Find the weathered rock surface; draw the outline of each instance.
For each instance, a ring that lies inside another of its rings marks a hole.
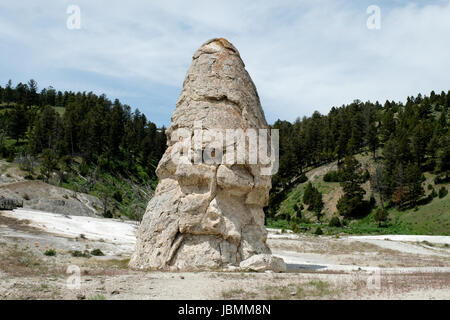
[[[92,217],[101,216],[103,205],[101,201],[97,198],[87,194],[74,192],[63,188],[58,187],[36,180],[30,181],[26,180],[18,182],[6,184],[0,186],[0,197],[14,200],[19,207],[56,213],[67,215],[84,216],[90,216]]]
[[[262,272],[270,270],[274,272],[286,272],[286,266],[282,258],[273,256],[268,254],[259,254],[251,257],[246,260],[242,261],[240,264],[241,269],[249,270],[258,272]]]
[[[19,207],[21,207],[23,206],[23,202],[16,199],[10,198],[4,198],[4,197],[0,195],[0,210],[13,210]]]
[[[172,123],[166,132],[168,139],[168,148],[160,161],[156,172],[160,180],[153,197],[149,203],[138,232],[136,249],[131,258],[130,267],[137,269],[188,270],[216,269],[237,266],[243,261],[255,255],[266,254],[270,257],[270,250],[266,244],[267,233],[264,227],[264,216],[263,207],[267,204],[269,191],[271,187],[271,178],[260,174],[260,165],[244,163],[236,164],[228,164],[226,151],[223,155],[210,153],[212,157],[220,160],[213,163],[196,162],[198,150],[195,146],[195,129],[199,120],[204,131],[212,133],[210,141],[215,141],[217,135],[213,134],[219,130],[225,135],[225,129],[242,129],[244,133],[249,129],[264,129],[268,128],[256,89],[244,65],[236,48],[226,40],[221,38],[208,41],[194,54],[192,63],[187,73],[179,99],[172,117]],[[182,129],[192,130],[193,134],[178,140],[170,138]],[[268,265],[264,268],[269,269],[274,266],[281,270],[271,259],[267,259]],[[187,161],[176,161],[174,155],[186,156]],[[200,141],[200,152],[205,151],[207,143]],[[186,142],[190,142],[188,150],[183,149]]]

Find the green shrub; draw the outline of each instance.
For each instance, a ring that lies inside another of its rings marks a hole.
[[[309,205],[312,201],[313,200],[314,192],[315,188],[313,187],[311,182],[309,182],[306,186],[306,187],[303,194],[303,201],[304,203]]]
[[[375,197],[372,193],[369,200],[369,205],[372,209],[375,205],[376,203],[376,201]]]
[[[99,249],[95,249],[93,250],[89,253],[93,256],[104,256],[104,253]]]
[[[434,178],[434,182],[435,184],[439,184],[449,182],[450,178],[450,176],[443,175],[439,175]]]
[[[370,174],[368,170],[366,169],[365,169],[362,175],[362,181],[364,182],[368,182],[366,181],[370,180]]]
[[[83,160],[79,167],[80,174],[83,176],[85,176],[89,173],[89,169],[90,169],[88,164]]]
[[[107,210],[103,215],[104,218],[113,218],[113,215],[111,211],[109,210]]]
[[[322,210],[324,205],[322,197],[322,194],[318,191],[319,190],[310,183],[312,182],[309,182],[306,186],[303,196],[303,201],[304,203],[309,205],[308,210],[308,211],[315,212],[318,218],[319,219],[320,219],[321,213]]]
[[[34,179],[33,175],[29,174],[23,177],[27,180],[34,180]]]
[[[428,184],[427,188],[428,190],[432,190],[433,188],[434,187],[430,184]]]
[[[74,257],[80,257],[89,258],[90,256],[89,252],[86,250],[83,252],[82,252],[78,250],[72,250],[74,251],[70,251],[71,255]]]
[[[329,171],[324,175],[323,180],[326,182],[341,182],[341,179],[339,171],[338,171],[333,170]]]
[[[123,201],[123,197],[121,192],[118,190],[116,190],[113,195],[113,197],[117,202],[121,203]]]
[[[339,217],[335,216],[334,216],[330,219],[329,224],[329,226],[332,227],[340,227],[342,226]]]
[[[26,200],[30,200],[30,198],[28,194],[26,193],[25,192],[22,196],[23,199]]]
[[[388,219],[388,214],[387,210],[386,210],[382,208],[378,208],[375,213],[374,218],[376,222],[378,222],[380,228],[382,223],[387,221]]]
[[[439,190],[439,194],[438,192],[439,198],[444,198],[448,193],[448,191],[445,186],[442,186]]]
[[[49,249],[45,251],[44,254],[44,255],[49,256],[56,256],[56,250],[54,249]]]
[[[431,194],[430,194],[432,198],[434,198],[438,196],[438,195],[434,188],[433,187]]]
[[[295,233],[299,233],[300,231],[298,224],[295,222],[291,222],[290,226],[291,230]]]
[[[303,172],[298,179],[299,184],[300,183],[303,183],[307,181],[308,181],[308,178],[307,177]]]
[[[317,227],[314,232],[315,235],[323,235],[323,232],[321,228],[319,227]]]

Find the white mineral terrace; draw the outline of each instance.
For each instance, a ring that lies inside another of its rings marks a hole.
[[[113,249],[109,254],[115,254],[114,249],[121,253],[131,254],[135,247],[137,226],[135,222],[124,221],[113,219],[96,218],[83,216],[70,216],[20,208],[13,211],[2,211],[1,215],[21,220],[27,220],[29,226],[39,229],[47,233],[66,238],[78,238],[82,235],[87,239],[94,241],[100,241],[110,245]],[[379,236],[342,236],[340,240],[346,242],[360,241],[374,244],[384,248],[415,254],[445,256],[450,257],[449,249],[432,247],[423,242],[435,244],[450,244],[450,236],[399,235],[381,235]],[[357,270],[371,272],[376,271],[378,268],[353,265],[341,265],[330,263],[327,259],[323,259],[299,252],[283,250],[273,250],[274,255],[283,258],[289,268],[300,269],[312,269],[320,271],[330,270],[337,271],[353,271]],[[394,268],[383,268],[383,272],[392,273],[423,272],[450,272],[450,267],[396,267]],[[269,241],[280,241],[284,239],[290,241],[301,241],[303,235],[297,235],[290,232],[282,233],[277,229],[269,229]]]

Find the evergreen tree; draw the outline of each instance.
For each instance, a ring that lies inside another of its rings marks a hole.
[[[425,192],[422,186],[422,183],[425,179],[418,165],[410,163],[406,169],[407,184],[408,196],[408,200],[411,202],[412,206],[416,206],[418,201],[425,193]]]
[[[314,187],[313,187],[311,182],[308,182],[308,183],[305,188],[303,196],[303,201],[304,203],[309,205],[313,202],[314,194]]]
[[[373,159],[376,159],[376,151],[379,145],[379,141],[378,137],[377,128],[374,122],[370,122],[368,126],[368,129],[366,134],[366,138],[367,144],[372,153],[373,157]]]
[[[437,158],[436,171],[440,173],[445,175],[445,180],[447,180],[450,175],[450,130],[446,135],[441,138],[441,142],[440,144],[441,146],[437,153]]]
[[[384,203],[386,199],[390,197],[390,182],[385,170],[384,166],[380,165],[377,165],[374,173],[371,180],[371,187],[373,191],[379,195],[382,208],[384,209]]]
[[[48,182],[51,176],[53,171],[55,170],[57,166],[58,160],[56,157],[56,155],[53,150],[49,149],[44,149],[42,155],[43,153],[43,158],[41,168],[41,174],[45,176],[47,182]]]
[[[27,126],[28,124],[26,114],[26,109],[23,105],[17,104],[12,109],[7,115],[8,117],[8,134],[14,139],[18,142],[20,138],[24,137],[27,130]]]
[[[27,85],[28,90],[26,99],[27,99],[26,105],[29,106],[35,105],[39,105],[39,97],[37,92],[38,88],[37,82],[35,80],[31,79],[28,83],[28,87]]]
[[[375,213],[374,218],[376,222],[377,222],[379,227],[381,227],[383,222],[386,222],[388,219],[388,211],[383,208],[378,208]]]
[[[9,103],[13,101],[14,96],[14,92],[12,86],[12,82],[13,81],[9,80],[5,88],[3,96],[3,101],[7,103]]]
[[[317,189],[316,192],[315,191],[314,196],[312,204],[312,209],[316,215],[316,216],[319,222],[320,220],[322,215],[322,211],[324,207],[324,203],[322,199],[322,195]]]
[[[384,114],[383,116],[381,128],[381,139],[382,143],[386,143],[391,137],[391,136],[395,134],[396,128],[396,124],[393,110],[389,109],[387,109]]]
[[[341,175],[343,182],[340,183],[344,191],[344,195],[338,200],[337,207],[339,213],[345,217],[354,217],[362,213],[364,205],[363,198],[365,192],[360,185],[365,181],[360,171],[361,164],[352,156],[348,156],[345,158],[341,171],[342,169]]]

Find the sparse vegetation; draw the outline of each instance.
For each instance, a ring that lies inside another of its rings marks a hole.
[[[329,224],[329,226],[332,227],[341,227],[341,222],[339,218],[340,217],[334,216],[330,219]]]
[[[448,190],[443,186],[439,189],[439,198],[443,198],[448,194]]]
[[[386,210],[382,208],[377,208],[377,209],[374,216],[375,221],[377,222],[379,227],[381,227],[383,222],[386,222],[388,219],[388,214],[387,210]]]
[[[315,235],[323,235],[323,231],[322,231],[321,227],[317,227],[314,232]]]
[[[337,211],[345,218],[341,227],[329,225],[328,231],[349,233],[355,231],[359,233],[400,232],[417,233],[423,230],[433,234],[448,233],[450,220],[445,210],[441,211],[441,217],[437,218],[434,208],[445,205],[436,198],[445,199],[450,179],[450,148],[448,114],[450,92],[432,93],[428,96],[408,97],[405,104],[387,101],[383,104],[357,101],[339,108],[333,108],[326,116],[316,112],[311,116],[294,122],[278,121],[272,126],[280,130],[280,165],[278,173],[274,179],[267,212],[271,225],[275,225],[272,219],[285,221],[303,232],[315,229],[316,225],[305,222],[312,216],[303,211],[303,221],[290,222],[296,209],[294,205],[304,197],[308,199],[312,186],[324,194],[324,219],[329,221]],[[302,175],[308,175],[308,185],[298,178]],[[420,218],[424,214],[435,217],[431,221]],[[387,214],[386,222],[378,219]],[[383,231],[379,230],[378,225],[383,225]],[[348,160],[357,157],[358,162]],[[336,196],[340,197],[336,204]]]
[[[99,249],[94,249],[92,250],[91,250],[90,254],[93,256],[104,256],[104,253]]]
[[[56,256],[56,250],[54,249],[47,249],[44,253],[44,255],[49,256]]]
[[[61,272],[50,263],[46,263],[31,249],[27,247],[20,247],[17,245],[6,245],[0,249],[0,270],[12,276],[40,276],[44,275],[58,273]]]
[[[89,258],[91,256],[89,252],[89,251],[86,250],[82,252],[83,251],[76,250],[72,250],[71,252],[70,250],[70,255],[71,253],[72,257],[78,257]]]
[[[104,202],[104,215],[114,217],[125,216],[139,221],[145,209],[146,203],[151,196],[157,182],[155,172],[156,166],[166,147],[165,127],[159,128],[145,117],[139,110],[133,110],[118,100],[110,101],[103,95],[98,96],[90,92],[57,91],[52,88],[43,88],[39,93],[36,81],[31,80],[27,83],[18,83],[15,87],[10,80],[5,88],[0,87],[0,156],[12,163],[17,159],[26,178],[32,180],[35,168],[38,174],[37,179],[72,190],[92,194]],[[3,92],[9,92],[6,98]]]

